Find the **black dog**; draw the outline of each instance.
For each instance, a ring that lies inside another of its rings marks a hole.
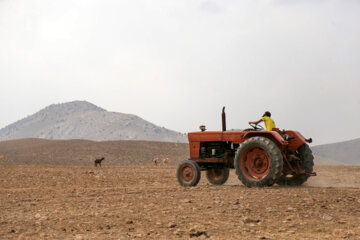
[[[102,158],[96,159],[95,158],[94,164],[95,162],[95,166],[96,168],[98,164],[101,168],[101,162],[106,159],[103,157]]]

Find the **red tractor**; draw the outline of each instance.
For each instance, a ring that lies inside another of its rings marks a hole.
[[[181,186],[197,186],[201,176],[201,171],[206,171],[206,177],[211,184],[220,185],[224,184],[227,180],[229,176],[229,168],[235,169],[239,179],[246,187],[258,187],[271,186],[276,183],[280,185],[298,186],[304,183],[311,176],[317,176],[313,171],[313,157],[312,152],[307,143],[311,143],[312,139],[305,139],[298,131],[273,129],[272,131],[265,131],[260,125],[250,124],[251,128],[240,131],[226,131],[225,110],[224,106],[222,113],[222,131],[206,131],[204,126],[200,127],[201,131],[188,133],[190,153],[190,159],[184,161],[178,166],[177,173],[177,177]]]

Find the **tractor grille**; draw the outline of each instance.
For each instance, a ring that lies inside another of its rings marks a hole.
[[[224,156],[226,147],[224,142],[204,142],[200,144],[200,157],[203,158],[220,158]]]

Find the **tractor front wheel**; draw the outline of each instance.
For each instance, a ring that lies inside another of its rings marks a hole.
[[[237,150],[234,161],[235,169],[239,179],[245,186],[250,187],[259,187],[270,186],[277,182],[280,177],[282,173],[283,167],[283,159],[282,154],[280,150],[276,145],[276,144],[267,138],[263,137],[252,137],[241,143]]]
[[[206,176],[208,180],[211,184],[218,185],[222,185],[228,180],[229,176],[229,168],[215,168],[213,169],[208,169],[206,172]]]
[[[192,160],[185,160],[178,166],[177,173],[177,178],[181,186],[186,186],[184,187],[191,186],[196,186],[200,180],[201,174],[200,168],[196,162]]]

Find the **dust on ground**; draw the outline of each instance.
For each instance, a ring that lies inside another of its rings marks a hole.
[[[209,185],[203,171],[201,180],[198,186],[190,188],[180,187],[175,176],[176,167],[106,167],[98,168],[86,166],[82,167],[66,166],[4,166],[0,167],[0,239],[177,239],[352,239],[360,239],[360,167],[338,166],[316,166],[318,177],[312,177],[303,187],[285,187],[275,186],[261,189],[243,187],[232,170],[228,182],[222,186]]]

